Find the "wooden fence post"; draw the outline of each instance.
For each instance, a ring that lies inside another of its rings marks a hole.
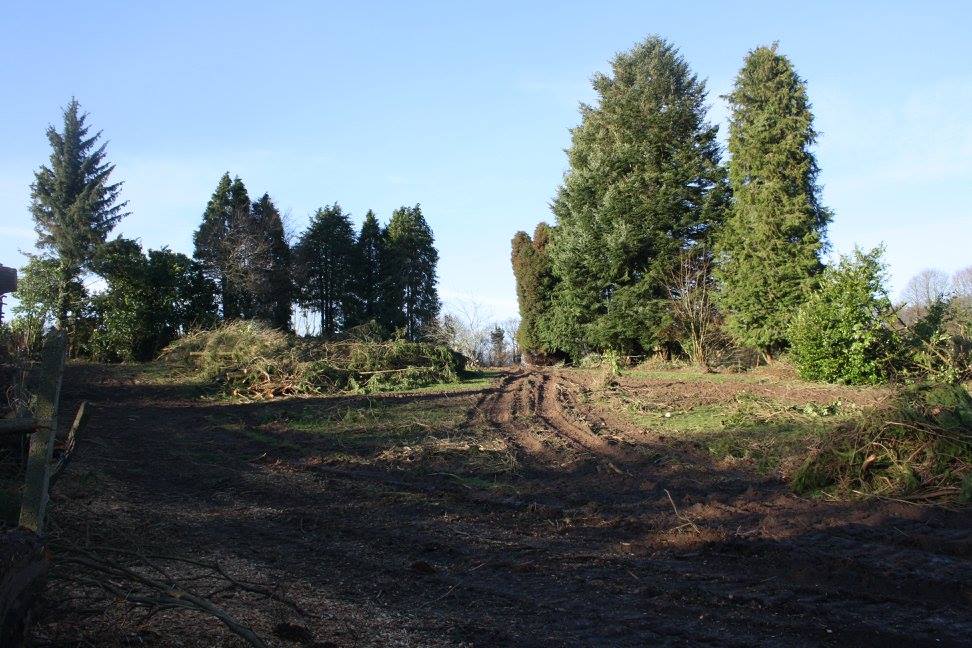
[[[66,354],[66,335],[61,331],[52,331],[44,345],[37,385],[34,416],[36,427],[30,438],[24,490],[19,521],[21,527],[39,534],[43,532],[44,517],[49,495],[50,468],[57,429],[57,412]]]

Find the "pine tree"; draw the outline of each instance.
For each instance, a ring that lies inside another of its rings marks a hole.
[[[748,55],[728,99],[731,110],[728,146],[731,156],[728,169],[734,199],[731,212],[717,242],[718,266],[716,273],[720,283],[719,304],[727,314],[727,327],[740,342],[758,349],[771,356],[785,347],[790,319],[809,294],[822,267],[820,258],[825,246],[825,231],[832,214],[819,204],[818,167],[810,149],[816,139],[805,83],[795,72],[789,60],[773,46],[754,49]]]
[[[89,136],[88,115],[80,112],[80,104],[73,98],[63,112],[63,131],[59,132],[51,125],[46,134],[52,149],[49,166],[41,166],[35,174],[35,181],[31,186],[31,210],[39,238],[38,247],[53,254],[58,260],[58,302],[55,315],[58,328],[68,330],[71,305],[71,285],[76,283],[83,269],[90,264],[97,249],[104,244],[108,234],[127,213],[123,211],[127,202],[118,202],[122,184],[109,181],[115,166],[106,161],[106,144],[97,145],[102,132]]]
[[[597,106],[582,105],[582,123],[572,130],[572,143],[568,153],[570,167],[552,207],[558,221],[550,250],[555,274],[560,278],[550,318],[551,342],[577,356],[589,349],[614,349],[630,353],[664,344],[667,317],[665,280],[683,250],[705,239],[721,220],[726,192],[715,127],[705,122],[706,85],[695,76],[673,45],[653,36],[629,51],[613,58],[611,75],[597,74],[592,82],[599,99]]]
[[[318,209],[296,246],[295,253],[298,271],[299,301],[304,305],[317,310],[321,318],[321,331],[324,337],[333,338],[346,324],[346,316],[353,308],[354,232],[349,218],[335,202],[333,205]]]
[[[517,344],[528,353],[548,353],[555,350],[545,341],[544,320],[549,310],[554,287],[556,283],[547,247],[550,239],[551,229],[547,223],[542,222],[536,226],[532,239],[526,232],[519,232],[513,237],[511,259],[516,286],[520,317],[520,323],[517,332]]]
[[[420,339],[437,317],[440,307],[436,285],[437,281],[436,271],[438,253],[434,245],[434,238],[418,204],[413,207],[402,207],[394,211],[386,230],[386,247],[382,265],[384,277],[383,286],[383,324],[390,330],[402,330],[407,338],[413,340]]]
[[[282,218],[269,195],[265,194],[251,206],[251,226],[262,243],[257,251],[259,256],[253,260],[254,271],[253,275],[254,283],[252,288],[255,316],[282,330],[289,330],[291,326],[292,304],[292,287],[290,261],[290,249],[287,243]]]
[[[380,301],[383,277],[381,264],[385,245],[385,234],[373,211],[368,210],[355,243],[355,289],[356,305],[353,325],[366,324],[372,322],[377,323],[381,317],[381,305]]]

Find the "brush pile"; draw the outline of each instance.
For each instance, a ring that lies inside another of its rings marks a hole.
[[[836,430],[826,437],[821,445],[813,450],[805,463],[794,475],[793,486],[797,492],[822,492],[837,495],[873,495],[918,501],[945,503],[953,502],[972,503],[972,396],[959,384],[926,384],[904,389],[890,405],[870,411],[858,421]]]
[[[240,321],[226,324],[216,329],[191,332],[169,345],[162,353],[161,360],[170,366],[186,370],[192,379],[216,383],[226,396],[247,400],[262,400],[284,396],[316,395],[343,392],[366,393],[412,389],[434,384],[457,382],[465,368],[463,357],[444,346],[403,340],[386,341],[348,341],[332,342],[298,339],[254,321]]]

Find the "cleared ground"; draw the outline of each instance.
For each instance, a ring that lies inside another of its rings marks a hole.
[[[103,555],[112,547],[132,552],[115,559],[134,566],[171,557],[218,560],[228,574],[268,586],[291,604],[255,592],[212,595],[221,607],[274,644],[330,646],[687,645],[970,645],[972,634],[972,514],[893,501],[829,502],[796,498],[783,483],[791,452],[833,421],[884,396],[880,392],[809,386],[771,375],[709,376],[667,372],[632,372],[615,382],[594,372],[555,369],[507,372],[454,389],[435,389],[408,395],[306,399],[244,405],[202,400],[192,388],[153,381],[137,368],[71,366],[65,388],[66,410],[83,397],[94,405],[87,437],[53,501],[52,532],[56,542]],[[213,618],[165,609],[149,615],[62,581],[53,581],[33,637],[39,645],[239,645],[240,641]],[[166,562],[167,569],[192,573],[188,564]]]

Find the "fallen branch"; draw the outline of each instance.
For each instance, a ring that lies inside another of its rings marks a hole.
[[[664,490],[672,506],[677,520],[684,522],[673,529],[676,530],[680,530],[686,527],[691,527],[697,534],[701,535],[701,532],[697,525],[689,518],[680,513],[670,493],[666,488]]]

